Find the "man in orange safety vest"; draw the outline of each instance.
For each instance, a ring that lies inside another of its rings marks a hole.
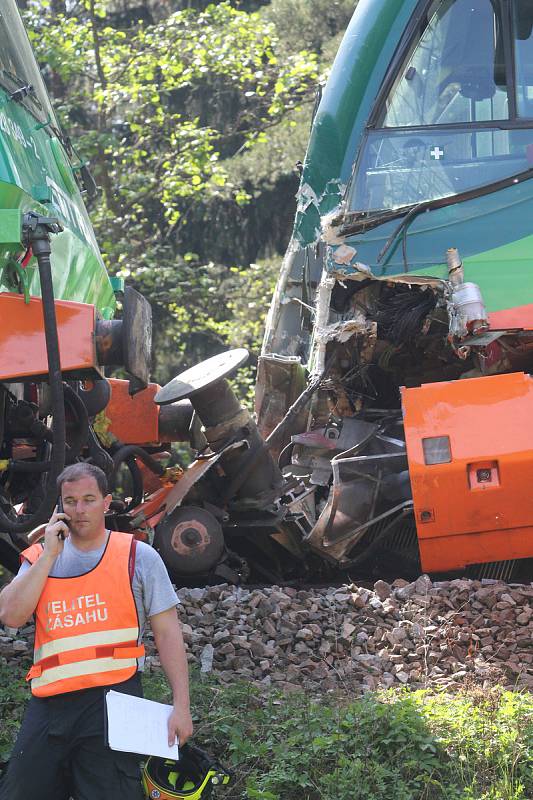
[[[81,462],[67,467],[57,479],[64,511],[56,510],[45,528],[43,544],[34,544],[21,553],[21,568],[13,581],[0,593],[0,621],[11,627],[19,627],[35,614],[34,662],[27,675],[32,694],[7,771],[0,785],[0,800],[19,800],[36,797],[40,800],[66,800],[72,795],[78,800],[141,800],[138,756],[110,750],[105,741],[105,693],[109,688],[138,696],[142,695],[140,676],[144,663],[144,648],[141,642],[145,620],[149,619],[162,665],[173,691],[174,704],[168,723],[168,742],[184,744],[192,732],[189,698],[187,661],[176,606],[179,601],[159,554],[145,543],[136,541],[130,534],[105,530],[105,515],[111,501],[105,474],[96,466]]]

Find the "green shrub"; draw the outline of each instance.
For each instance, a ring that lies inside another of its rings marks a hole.
[[[367,694],[358,699],[329,695],[314,699],[303,693],[284,694],[273,691],[262,693],[247,683],[224,687],[192,677],[192,698],[195,720],[195,739],[234,770],[237,778],[224,797],[229,799],[272,800],[441,800],[533,800],[533,698],[527,694],[507,692],[498,688],[488,691],[472,688],[455,695],[442,692],[398,690]],[[155,698],[161,689],[160,678],[147,676],[148,693]],[[159,697],[168,701],[168,691],[165,687]]]

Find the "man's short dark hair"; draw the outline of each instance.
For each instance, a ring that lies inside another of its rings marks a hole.
[[[57,479],[57,488],[60,495],[63,483],[77,481],[86,477],[92,477],[94,478],[103,497],[108,494],[108,483],[106,475],[98,466],[84,462],[80,462],[68,466],[61,472]]]

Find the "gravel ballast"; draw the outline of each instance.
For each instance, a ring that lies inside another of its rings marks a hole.
[[[189,661],[226,684],[239,679],[287,690],[369,689],[405,685],[413,687],[452,687],[472,683],[487,686],[498,683],[512,689],[533,689],[533,586],[461,579],[434,583],[425,574],[412,583],[377,581],[372,589],[352,585],[332,588],[299,589],[274,586],[257,589],[224,585],[199,589],[178,589],[181,604],[179,610]],[[0,628],[0,658],[8,662],[27,661],[31,654],[32,624],[18,631]],[[147,669],[160,669],[150,631],[146,635]]]

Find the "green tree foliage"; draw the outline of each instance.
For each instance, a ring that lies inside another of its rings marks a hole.
[[[80,154],[89,160],[102,193],[90,209],[100,247],[109,269],[130,279],[153,302],[156,327],[157,380],[163,381],[180,368],[235,343],[230,316],[238,311],[248,329],[245,338],[256,347],[260,339],[260,320],[271,291],[275,270],[248,272],[240,265],[239,232],[247,227],[247,209],[257,201],[252,183],[240,181],[239,170],[231,169],[232,158],[254,149],[304,104],[311,107],[319,72],[318,55],[304,45],[290,52],[280,37],[273,19],[266,14],[234,7],[231,3],[180,3],[172,13],[168,4],[152,7],[145,3],[128,14],[117,15],[111,2],[88,0],[72,5],[55,0],[48,3],[28,1],[25,10],[25,21],[63,123]],[[292,209],[289,204],[278,252],[286,245]],[[213,255],[204,241],[204,231],[216,252],[217,230],[226,245]],[[253,306],[237,299],[249,290],[252,281]],[[259,248],[248,247],[245,257],[255,258]],[[294,194],[295,176],[291,176],[289,198]]]

